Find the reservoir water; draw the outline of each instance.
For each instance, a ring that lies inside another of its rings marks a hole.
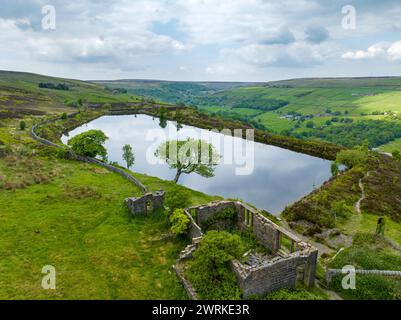
[[[104,116],[88,123],[72,131],[66,136],[61,137],[64,143],[77,134],[93,129],[102,130],[109,138],[105,145],[108,152],[108,160],[117,162],[124,167],[125,163],[122,157],[122,147],[126,144],[130,144],[133,148],[136,160],[131,170],[168,180],[174,178],[176,172],[163,163],[155,163],[159,160],[154,156],[154,152],[159,144],[164,140],[177,137],[182,141],[188,137],[198,139],[208,135],[212,137],[212,142],[222,157],[215,171],[215,176],[211,178],[205,178],[194,173],[181,176],[179,183],[190,188],[212,195],[218,195],[227,198],[238,198],[274,214],[278,214],[287,206],[303,197],[322,184],[331,177],[329,161],[277,147],[235,138],[206,130],[184,125],[178,129],[175,122],[168,121],[163,129],[159,124],[159,119],[144,115],[125,115],[121,116]],[[239,169],[245,171],[245,164],[252,168],[247,175],[238,175]],[[226,159],[232,158],[231,152],[237,156],[231,164]]]

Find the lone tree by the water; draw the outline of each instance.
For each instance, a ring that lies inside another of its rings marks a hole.
[[[100,156],[105,162],[107,159],[107,151],[103,145],[108,138],[102,131],[98,130],[90,130],[80,134],[74,137],[68,141],[68,145],[71,146],[71,150],[77,154],[80,155],[94,158]]]
[[[213,177],[215,168],[218,164],[220,156],[212,145],[202,140],[187,139],[181,141],[173,140],[167,141],[161,144],[156,151],[155,155],[166,162],[172,170],[176,168],[177,172],[173,182],[177,183],[182,173],[183,174],[189,174],[194,172],[206,178]]]
[[[131,145],[127,144],[123,146],[123,159],[125,160],[128,169],[134,164],[135,160],[135,156],[132,148]]]

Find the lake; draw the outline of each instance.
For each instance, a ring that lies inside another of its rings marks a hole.
[[[185,125],[178,129],[175,122],[168,121],[164,129],[159,124],[159,119],[144,115],[124,115],[122,116],[104,116],[75,129],[61,139],[65,144],[69,139],[76,135],[91,129],[102,130],[109,138],[105,145],[108,152],[108,161],[115,161],[125,167],[125,163],[122,157],[122,147],[126,144],[130,144],[133,148],[136,159],[131,171],[147,174],[168,180],[174,178],[175,172],[155,157],[154,152],[159,144],[167,139],[180,138],[178,139],[210,137],[212,143],[221,155],[221,160],[215,171],[215,176],[211,178],[205,178],[193,173],[189,175],[182,174],[179,183],[190,188],[212,195],[218,195],[228,198],[238,198],[276,215],[280,213],[286,206],[298,200],[320,186],[331,177],[330,166],[330,161],[290,151],[282,148],[249,141]]]

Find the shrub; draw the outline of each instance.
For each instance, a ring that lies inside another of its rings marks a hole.
[[[24,121],[20,121],[19,126],[21,131],[25,130],[26,128],[26,122]]]
[[[68,118],[67,113],[63,113],[61,117],[62,120],[66,120]]]
[[[350,169],[357,165],[364,164],[367,160],[367,153],[363,151],[359,150],[342,150],[344,151],[340,151],[337,155],[336,161],[341,164],[345,165],[346,167]]]
[[[346,202],[347,201],[342,200],[340,201],[336,201],[332,202],[331,206],[331,210],[332,216],[333,214],[335,218],[342,217],[346,217],[352,214],[353,212],[349,207]]]
[[[339,171],[339,167],[337,162],[332,162],[331,165],[331,172],[334,177],[338,175]]]
[[[207,220],[202,222],[202,228],[203,230],[207,230],[212,228],[216,226],[222,221],[225,226],[227,222],[231,225],[235,225],[235,224],[237,220],[237,214],[234,208],[230,207],[222,210],[214,214],[213,217]]]
[[[195,288],[201,299],[240,299],[241,292],[237,284],[235,274],[230,270],[229,262],[234,259],[240,259],[244,250],[241,238],[237,235],[231,234],[224,231],[210,231],[202,239],[198,249],[194,254],[193,259],[188,262],[188,267],[186,271],[186,275],[191,283]]]
[[[396,150],[392,152],[392,154],[393,158],[397,160],[401,160],[401,155],[400,151]]]
[[[166,193],[166,197],[165,204],[168,208],[170,213],[172,213],[175,209],[186,208],[189,206],[188,197],[187,192],[186,192],[179,190],[179,187],[174,186],[174,188],[173,188]]]
[[[170,229],[173,234],[178,235],[182,235],[186,233],[187,232],[190,221],[190,220],[185,213],[183,209],[175,209],[173,213],[169,218],[170,223],[172,224]]]

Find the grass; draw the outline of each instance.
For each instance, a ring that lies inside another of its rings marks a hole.
[[[355,235],[353,245],[342,252],[329,264],[329,268],[335,268],[340,269],[347,265],[353,265],[355,269],[380,270],[399,270],[401,263],[401,255],[400,251],[393,249],[384,238],[375,235],[371,233],[359,233]],[[330,288],[336,291],[342,296],[347,299],[369,300],[373,299],[386,300],[399,300],[401,297],[401,282],[399,279],[377,275],[360,275],[356,274],[356,284],[355,289],[351,290],[343,289],[341,283],[343,275],[336,275],[330,284]]]
[[[138,97],[125,94],[113,94],[109,91],[105,90],[104,86],[92,83],[76,80],[57,78],[27,73],[0,71],[0,118],[6,113],[14,112],[14,116],[22,112],[28,113],[38,112],[53,113],[72,112],[77,109],[68,106],[68,102],[77,101],[81,99],[85,102],[95,103],[100,102],[106,103],[138,101]],[[56,90],[39,88],[37,84],[41,83],[67,84],[71,90]]]
[[[379,149],[380,149],[380,151],[391,153],[398,150],[399,151],[401,151],[401,138],[400,138],[393,141],[381,146]]]
[[[6,120],[0,128],[0,140],[12,146],[12,153],[0,158],[0,243],[2,249],[0,253],[0,299],[186,299],[186,295],[171,268],[186,242],[178,239],[162,240],[162,236],[170,230],[165,216],[160,212],[146,217],[133,217],[124,206],[124,198],[139,195],[139,190],[132,184],[117,175],[97,166],[55,158],[53,149],[37,145],[28,136],[29,130],[21,131],[17,129],[18,120]],[[157,178],[136,174],[138,178],[152,190],[166,189],[166,193],[183,194],[189,204],[198,205],[209,202],[215,198]],[[41,288],[42,268],[45,264],[55,266],[57,274],[57,290],[46,291]],[[29,127],[33,121],[26,119]]]
[[[312,288],[307,288],[307,289],[302,286],[299,286],[294,289],[281,289],[275,292],[268,294],[265,298],[265,300],[328,300],[329,298],[327,294],[320,289],[316,287]]]
[[[132,185],[119,176],[94,166],[74,162],[60,161],[52,164],[59,168],[59,174],[51,183],[39,184],[11,191],[0,191],[1,214],[0,241],[2,245],[0,264],[0,298],[5,299],[181,299],[187,297],[170,268],[185,244],[178,240],[160,240],[162,234],[168,232],[168,225],[162,213],[144,217],[132,217],[122,202],[126,197],[138,195],[139,191]],[[46,291],[41,288],[41,267],[49,264],[55,266],[57,271],[57,291]],[[198,204],[210,201],[211,197],[197,193],[191,201]],[[170,184],[156,179],[150,185],[161,187],[168,191]],[[144,182],[151,182],[153,178],[147,177]]]

